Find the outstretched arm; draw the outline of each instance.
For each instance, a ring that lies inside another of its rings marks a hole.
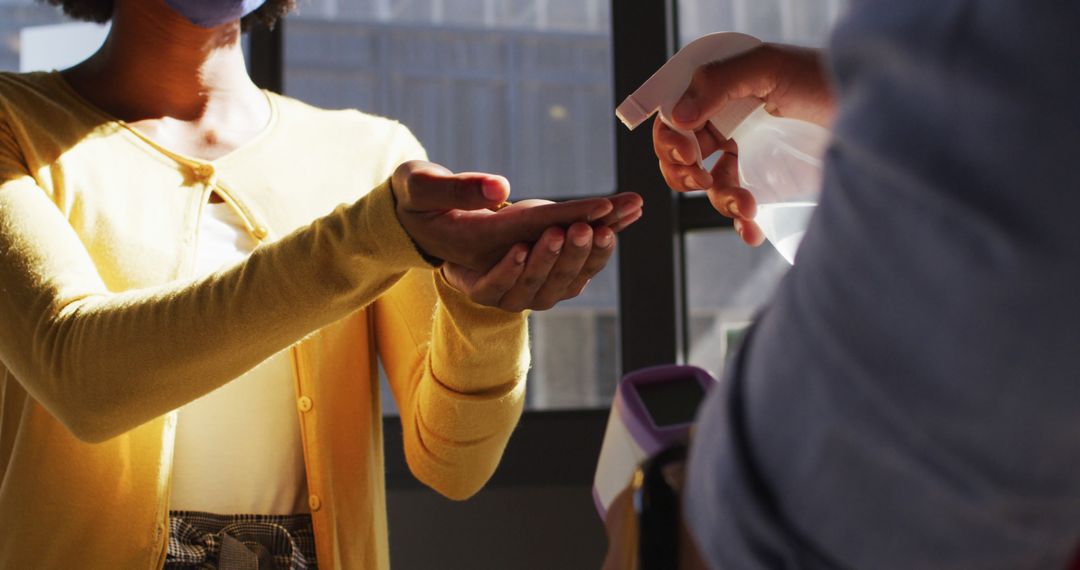
[[[26,171],[12,140],[0,140],[0,253],[0,359],[27,391],[78,437],[91,442],[107,440],[208,393],[311,332],[370,303],[412,268],[431,270],[399,221],[397,207],[410,201],[396,200],[388,182],[353,204],[346,205],[274,243],[261,247],[242,263],[202,279],[177,281],[139,290],[116,292],[108,290],[82,241],[56,206]],[[514,224],[452,208],[456,205],[474,208],[479,200],[445,185],[434,185],[427,190],[451,196],[442,213],[413,227],[435,227],[438,231],[423,234],[435,242],[457,244],[445,257],[478,262],[506,253],[519,240],[536,241],[550,225],[569,225],[600,209],[609,214],[613,206],[607,199],[547,207],[537,215],[519,217]],[[480,234],[484,241],[457,238]]]
[[[394,216],[394,205],[388,186],[384,184],[356,203],[340,208],[303,229],[256,250],[245,262],[197,281],[178,281],[151,288],[114,293],[107,289],[85,247],[61,213],[31,178],[24,176],[0,184],[0,359],[30,394],[81,439],[93,442],[106,440],[180,406],[220,386],[301,337],[364,306],[397,281],[409,268],[426,266]]]

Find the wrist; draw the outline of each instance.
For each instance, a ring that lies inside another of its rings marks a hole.
[[[394,211],[400,225],[404,229],[416,251],[425,262],[434,268],[441,268],[444,264],[444,259],[431,254],[416,240],[410,227],[411,223],[410,214],[403,209],[400,204],[398,199],[395,182],[392,176],[388,183],[394,207]]]

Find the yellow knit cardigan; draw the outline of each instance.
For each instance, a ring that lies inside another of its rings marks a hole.
[[[416,477],[451,498],[470,497],[490,477],[521,411],[528,360],[525,316],[474,305],[425,264],[397,220],[386,179],[398,163],[425,155],[408,130],[395,122],[350,111],[323,111],[268,93],[273,118],[260,137],[209,163],[167,151],[80,98],[57,73],[0,75],[0,569],[161,568],[164,558],[176,408],[216,388],[290,345],[296,369],[296,389],[319,564],[324,569],[388,568],[381,424],[376,356],[382,361],[401,412],[408,463]],[[192,279],[193,249],[204,205],[211,191],[222,195],[262,243],[246,262],[202,279]]]

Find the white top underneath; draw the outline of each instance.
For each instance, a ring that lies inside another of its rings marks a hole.
[[[227,514],[291,514],[308,512],[305,469],[295,393],[295,371],[289,350],[284,350],[217,390],[180,408],[178,412],[170,509]],[[259,243],[246,231],[242,219],[225,203],[208,203],[202,220],[196,254],[196,274],[202,276],[245,259]]]

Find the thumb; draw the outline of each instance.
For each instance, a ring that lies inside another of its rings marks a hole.
[[[678,129],[698,130],[713,116],[718,114],[723,107],[736,101],[749,98],[764,100],[770,96],[776,86],[777,65],[770,57],[770,51],[760,46],[732,58],[708,63],[697,69],[688,88],[672,110],[672,119]]]
[[[509,182],[502,176],[483,173],[471,173],[453,174],[437,169],[422,169],[413,172],[409,175],[407,183],[407,198],[403,206],[407,211],[441,211],[453,209],[468,210],[475,210],[493,207],[505,201],[509,195]]]

